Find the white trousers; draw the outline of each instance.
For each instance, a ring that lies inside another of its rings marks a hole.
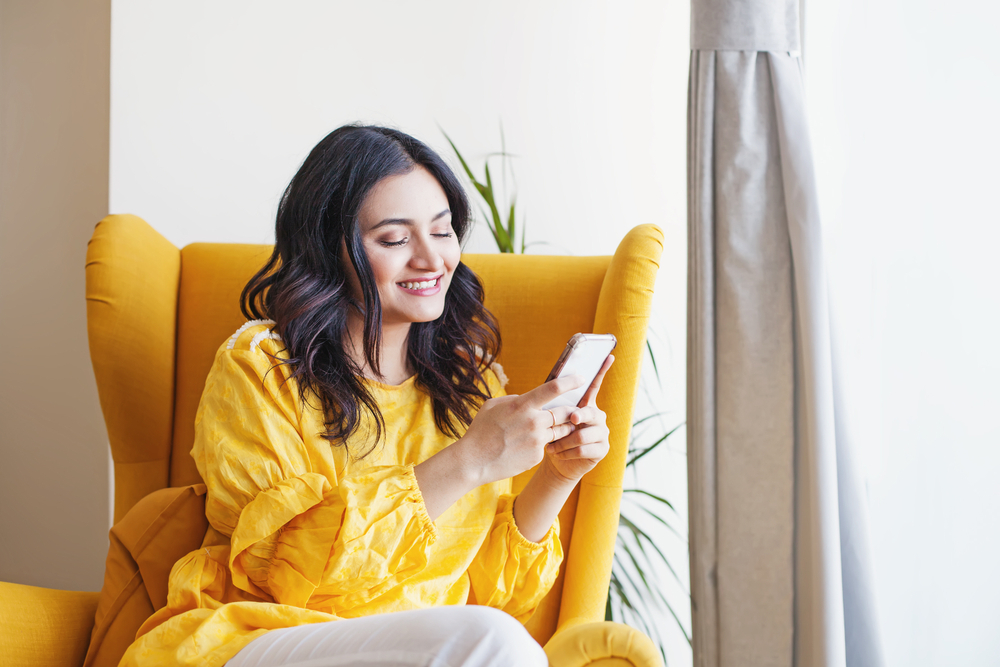
[[[251,642],[227,663],[227,667],[340,667],[357,665],[367,667],[395,666],[432,667],[548,667],[546,654],[519,622],[504,612],[488,607],[469,605],[414,610],[273,630]]]

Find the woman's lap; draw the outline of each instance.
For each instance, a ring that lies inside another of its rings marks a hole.
[[[393,665],[420,667],[504,667],[510,665],[529,667],[546,667],[547,661],[544,652],[517,620],[496,609],[471,606],[449,606],[399,612],[274,630],[253,641],[227,663],[227,667],[344,667],[354,665],[373,667]]]

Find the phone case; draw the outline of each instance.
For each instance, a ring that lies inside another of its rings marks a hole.
[[[585,378],[587,382],[579,388],[565,393],[545,405],[542,409],[550,409],[557,407],[578,405],[587,389],[596,377],[604,362],[614,349],[618,341],[612,334],[588,334],[578,333],[571,338],[546,380],[547,381],[560,377],[577,374]]]

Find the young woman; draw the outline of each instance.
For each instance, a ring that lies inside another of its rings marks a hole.
[[[347,126],[334,131],[314,148],[285,192],[278,212],[274,255],[243,291],[243,310],[250,320],[219,348],[200,403],[193,456],[208,487],[206,511],[211,526],[202,549],[179,560],[170,574],[168,604],[144,624],[122,664],[266,666],[277,665],[546,665],[545,654],[521,626],[552,585],[562,559],[556,515],[580,477],[600,461],[609,449],[605,417],[594,401],[610,359],[576,408],[540,409],[556,396],[579,386],[579,378],[556,379],[520,396],[506,396],[504,374],[495,361],[501,344],[494,318],[484,307],[481,283],[461,261],[461,242],[469,230],[469,207],[460,184],[442,159],[418,140],[388,128]],[[512,496],[510,477],[542,463],[522,493]]]

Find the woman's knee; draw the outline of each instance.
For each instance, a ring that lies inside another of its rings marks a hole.
[[[474,605],[464,607],[464,632],[476,638],[471,653],[478,658],[489,658],[481,662],[471,659],[472,664],[505,665],[515,665],[529,667],[545,667],[548,663],[544,651],[519,621],[502,611],[492,608]]]

